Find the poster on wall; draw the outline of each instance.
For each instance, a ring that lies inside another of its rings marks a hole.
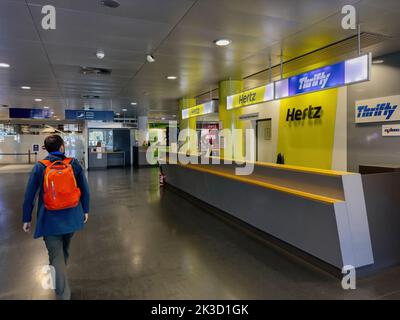
[[[382,136],[385,137],[393,137],[400,136],[400,124],[395,124],[391,125],[383,125],[382,128]]]
[[[400,94],[395,96],[391,96],[379,98],[364,100],[356,101],[355,110],[355,122],[358,123],[387,122],[394,121],[400,121],[400,111],[399,107],[400,101]]]

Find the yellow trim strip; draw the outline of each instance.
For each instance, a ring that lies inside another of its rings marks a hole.
[[[330,170],[314,168],[303,167],[299,166],[288,165],[284,165],[272,163],[263,162],[255,161],[257,162],[246,160],[247,163],[251,163],[257,165],[259,165],[265,167],[270,167],[276,169],[288,170],[293,171],[308,173],[312,173],[317,174],[329,176],[337,176],[350,175],[354,173],[349,172]],[[210,158],[232,161],[233,162],[237,161],[238,162],[244,162],[245,160],[239,160],[230,159],[215,157],[207,157]]]
[[[243,159],[235,159],[219,157],[212,156],[208,156],[207,158],[214,159],[219,159],[222,161],[226,160],[227,161],[243,163],[242,162],[250,163],[261,166],[266,167],[277,169],[293,171],[300,172],[316,174],[328,176],[339,177],[346,175],[351,175],[355,173],[350,172],[331,170],[298,166],[290,165],[284,165],[272,163],[245,160]],[[168,157],[166,158],[167,162],[168,162]]]
[[[254,185],[265,188],[283,192],[289,194],[308,199],[315,201],[331,204],[339,203],[344,201],[337,199],[328,197],[314,194],[311,193],[272,184],[257,180],[252,179],[223,172],[202,167],[198,165],[190,165],[176,164],[179,166],[190,169],[212,174],[218,176],[233,180],[239,181],[245,183]]]

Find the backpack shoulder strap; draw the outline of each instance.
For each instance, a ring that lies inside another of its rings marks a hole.
[[[46,167],[48,167],[53,163],[49,160],[41,160],[38,162],[42,164]]]
[[[75,158],[66,158],[62,161],[67,164],[71,164],[74,159]]]

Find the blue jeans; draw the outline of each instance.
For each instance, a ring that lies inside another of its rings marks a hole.
[[[45,244],[48,251],[49,259],[49,264],[54,267],[55,271],[55,291],[58,299],[63,300],[70,300],[71,294],[70,288],[68,282],[66,271],[66,267],[68,262],[69,255],[69,251],[70,243],[74,233],[62,235],[56,236],[45,236],[44,239]]]

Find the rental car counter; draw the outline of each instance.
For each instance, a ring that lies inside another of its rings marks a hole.
[[[262,231],[282,243],[311,258],[332,270],[340,271],[345,266],[350,265],[366,273],[374,271],[374,254],[369,225],[362,178],[361,174],[255,162],[252,175],[235,175],[236,164],[175,164],[167,162],[161,165],[168,184]],[[400,261],[399,252],[393,250],[381,259]],[[382,229],[385,223],[390,223],[390,217],[388,221],[370,219]],[[381,251],[382,243],[375,244],[374,248]],[[202,159],[211,163],[210,158]],[[376,225],[370,228],[375,231]],[[380,260],[379,268],[383,266]],[[375,202],[370,205],[376,206]]]

